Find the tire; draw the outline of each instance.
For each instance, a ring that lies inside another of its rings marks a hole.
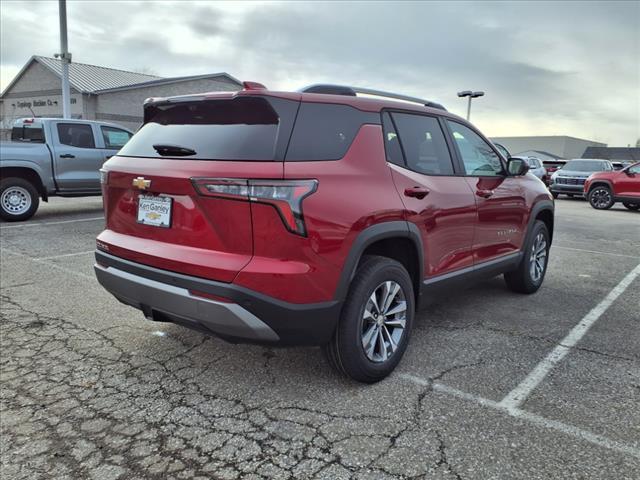
[[[615,202],[613,196],[609,187],[602,185],[597,185],[590,190],[588,194],[588,200],[590,204],[594,209],[605,210],[611,208]]]
[[[633,211],[637,211],[640,210],[640,203],[637,203],[623,202],[623,205],[628,209]]]
[[[33,184],[27,180],[17,177],[11,177],[0,180],[0,217],[5,220],[10,222],[27,220],[33,216],[38,208],[40,199],[37,190]]]
[[[550,238],[548,230],[545,223],[539,220],[534,223],[533,228],[527,238],[525,248],[523,249],[524,255],[517,269],[513,271],[504,274],[504,278],[508,288],[515,292],[530,294],[534,293],[539,289],[543,282],[547,269],[549,256]],[[536,261],[537,267],[533,266]]]
[[[324,348],[327,359],[334,369],[350,378],[363,383],[373,383],[381,380],[391,373],[400,361],[406,349],[411,333],[415,312],[414,290],[411,279],[407,271],[399,262],[385,257],[366,255],[358,268],[350,286],[334,336]],[[385,290],[396,291],[386,311],[398,310],[393,316],[385,317],[379,316],[372,297],[379,303],[384,299]],[[364,343],[368,337],[371,347],[365,351]],[[395,349],[390,348],[395,344]]]

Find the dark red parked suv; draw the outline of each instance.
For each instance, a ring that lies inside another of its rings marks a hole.
[[[470,124],[435,103],[389,93],[331,85],[316,85],[295,93],[271,92],[259,84],[246,82],[244,91],[149,99],[144,105],[144,125],[118,154],[105,163],[102,174],[106,227],[97,239],[95,272],[101,284],[122,302],[142,310],[148,319],[177,323],[234,341],[282,345],[322,345],[332,366],[358,381],[374,382],[390,374],[406,350],[420,298],[436,295],[439,289],[468,284],[470,280],[503,274],[512,291],[535,293],[544,279],[553,230],[553,200],[544,185],[528,172],[523,159],[504,160],[492,144]],[[361,97],[356,93],[375,94],[379,98]]]
[[[622,202],[627,209],[636,211],[640,210],[640,163],[635,163],[620,170],[595,173],[588,177],[584,185],[584,193],[593,208],[598,209],[609,209],[617,202]]]

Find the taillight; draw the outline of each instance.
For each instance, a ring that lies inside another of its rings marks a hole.
[[[202,195],[269,204],[276,208],[286,228],[290,231],[299,235],[306,236],[306,229],[302,209],[302,203],[305,198],[315,192],[318,184],[318,180],[253,180],[209,178],[193,178],[192,181],[197,191]]]

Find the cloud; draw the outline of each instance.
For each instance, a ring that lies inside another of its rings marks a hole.
[[[260,81],[275,89],[292,89],[318,82],[344,83],[398,91],[439,101],[456,113],[464,113],[466,104],[455,95],[463,89],[485,90],[486,96],[473,102],[473,121],[489,135],[569,135],[588,138],[593,137],[615,145],[634,143],[640,132],[640,3],[636,2],[423,2],[308,2],[264,3],[242,2],[70,2],[68,3],[70,48],[76,61],[129,69],[150,69],[162,76],[174,76],[225,71],[239,78]],[[3,2],[1,25],[2,83],[34,53],[49,55],[58,50],[57,2],[36,2],[28,4]]]

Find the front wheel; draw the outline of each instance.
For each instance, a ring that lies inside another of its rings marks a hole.
[[[31,218],[35,213],[39,205],[39,196],[37,191],[33,184],[23,178],[15,177],[11,177],[0,180],[0,217],[7,221],[22,221]]]
[[[589,202],[593,208],[603,210],[611,208],[615,202],[609,188],[605,186],[596,186],[589,191],[588,198]]]
[[[411,279],[407,271],[399,262],[385,257],[375,256],[366,256],[360,265],[350,287],[337,328],[332,339],[323,349],[332,367],[341,373],[359,382],[373,383],[383,379],[392,372],[400,361],[407,347],[413,323],[415,303]]]
[[[545,223],[540,220],[536,221],[523,249],[524,255],[517,269],[513,271],[504,274],[504,278],[508,288],[515,292],[531,294],[537,291],[542,284],[547,269],[550,245],[550,239],[549,232]]]
[[[640,210],[640,203],[637,203],[623,202],[623,204],[627,209],[635,211]]]

